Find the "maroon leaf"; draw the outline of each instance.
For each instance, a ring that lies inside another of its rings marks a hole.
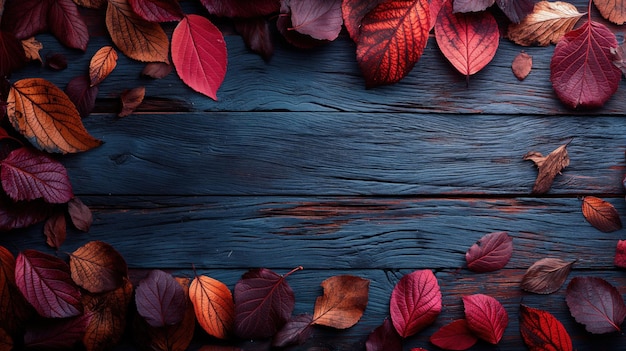
[[[386,318],[382,325],[376,328],[368,337],[366,344],[366,351],[402,351],[402,338],[397,333],[390,319]]]
[[[513,23],[519,23],[527,16],[533,11],[536,0],[495,0],[498,6]]]
[[[69,66],[68,65],[67,59],[65,55],[61,53],[53,53],[46,56],[45,66],[51,69],[56,71],[60,71],[65,69]]]
[[[53,35],[58,38],[60,42],[69,47],[85,51],[89,40],[89,35],[87,26],[79,12],[76,4],[71,0],[55,0],[49,2],[47,18],[48,25]]]
[[[304,343],[311,335],[313,331],[312,327],[313,317],[308,314],[301,314],[291,318],[273,338],[272,347],[285,347],[291,345],[296,345]]]
[[[552,57],[550,67],[551,71],[550,78],[557,96],[567,106],[573,108],[590,108],[602,106],[617,90],[621,77],[621,70],[613,64],[613,56],[610,49],[618,46],[615,36],[605,25],[592,21],[587,21],[577,29],[567,33],[559,40]]]
[[[217,16],[233,18],[249,18],[269,15],[279,11],[280,5],[280,0],[257,0],[253,1],[247,0],[231,0],[227,1],[221,0],[201,0],[201,2],[210,13]]]
[[[400,336],[405,338],[415,334],[429,325],[433,323],[441,311],[442,307],[442,297],[436,277],[431,270],[419,270],[402,277],[395,287],[392,293],[390,303],[390,312],[393,325]]]
[[[466,253],[466,259],[469,269],[476,272],[489,272],[498,270],[506,266],[512,256],[513,248],[512,239],[507,232],[494,232],[484,236],[468,249]]]
[[[298,267],[284,276],[279,275],[268,269],[263,268],[252,270],[244,274],[235,287],[234,293],[235,307],[235,332],[240,338],[245,339],[267,338],[273,335],[289,320],[295,304],[295,297],[293,291],[287,282],[285,278],[302,267]]]
[[[22,43],[11,33],[4,31],[0,31],[0,76],[10,76],[12,72],[20,68],[26,64],[27,60]]]
[[[90,79],[87,75],[82,75],[76,77],[69,81],[64,91],[72,102],[76,105],[77,110],[82,118],[86,117],[91,113],[95,106],[96,98],[99,90],[97,85],[91,86]]]
[[[2,24],[3,28],[12,33],[19,39],[26,39],[33,36],[47,28],[47,16],[49,9],[49,0],[24,0],[22,1],[8,1],[2,19]]]
[[[292,28],[299,32],[320,40],[336,40],[342,27],[343,21],[341,9],[341,0],[290,0]]]
[[[42,200],[38,200],[26,202],[14,202],[3,195],[0,195],[0,231],[6,231],[14,229],[29,227],[46,219],[51,211],[52,206]]]
[[[589,333],[600,334],[621,331],[621,325],[626,317],[626,305],[621,295],[617,289],[604,279],[593,277],[576,277],[571,280],[567,288],[566,295],[566,301],[571,314],[579,323],[583,324]]]
[[[82,315],[77,317],[60,320],[48,320],[40,324],[29,326],[24,336],[24,343],[27,348],[38,349],[72,349],[73,346],[82,339],[91,317],[87,315]]]
[[[140,282],[136,290],[135,300],[137,305],[137,310],[150,326],[155,327],[161,327],[174,325],[182,321],[187,307],[187,298],[185,292],[180,284],[175,280],[173,276],[160,270],[152,270],[149,275]]]
[[[622,268],[626,268],[626,240],[619,240],[616,247],[616,251],[614,259],[614,263],[616,267]]]
[[[16,333],[22,329],[25,321],[32,312],[16,285],[15,278],[15,267],[16,261],[12,253],[0,245],[0,317],[0,330],[4,330],[12,334]]]
[[[66,240],[67,232],[67,228],[65,214],[61,212],[62,213],[57,213],[48,218],[44,226],[44,234],[46,237],[46,242],[51,248],[59,249]]]
[[[362,20],[368,13],[385,0],[343,0],[342,5],[342,11],[344,24],[352,40],[356,42],[358,39],[360,32],[361,24]],[[432,22],[434,25],[434,19]]]
[[[137,15],[146,20],[152,22],[162,22],[179,21],[185,16],[177,0],[128,0],[132,9]]]
[[[68,211],[71,220],[74,226],[79,230],[84,232],[88,232],[93,221],[93,217],[91,211],[78,197],[75,197],[68,202]]]
[[[122,110],[118,113],[118,117],[126,117],[134,113],[137,108],[141,105],[145,96],[145,90],[146,90],[144,86],[140,86],[132,89],[127,89],[122,92],[120,97],[122,104]]]
[[[43,198],[46,202],[53,203],[67,203],[73,196],[71,184],[65,168],[61,163],[52,159],[46,155],[24,147],[10,152],[9,156],[0,163],[0,174],[3,188],[10,197],[15,200],[33,200],[39,198]]]
[[[480,338],[492,344],[497,344],[501,339],[508,324],[508,315],[502,304],[493,297],[482,294],[474,294],[476,295],[464,296],[463,298],[466,320],[471,331]]]
[[[242,37],[247,47],[254,52],[260,55],[267,61],[273,56],[274,46],[271,38],[271,34],[269,24],[266,19],[260,17],[258,18],[244,19],[235,21],[235,27],[237,31]]]
[[[483,11],[489,7],[494,4],[495,0],[453,0],[453,13],[457,13],[478,12]]]
[[[573,351],[571,338],[561,323],[551,313],[523,305],[520,305],[520,330],[523,339],[530,351],[541,351],[545,350],[566,351]]]
[[[440,348],[447,350],[466,350],[475,344],[479,340],[471,331],[465,319],[458,319],[442,327],[430,337],[430,342]]]
[[[33,250],[25,250],[18,255],[16,262],[16,283],[19,289],[27,300],[41,316],[48,318],[64,318],[77,316],[82,313],[83,308],[79,289],[71,279],[69,266],[63,261],[56,257]]]

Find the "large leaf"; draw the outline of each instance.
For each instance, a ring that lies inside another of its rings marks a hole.
[[[442,308],[442,297],[439,285],[435,276],[431,270],[418,270],[402,277],[393,289],[390,301],[390,312],[393,325],[395,329],[401,337],[405,338],[417,333],[434,322],[437,317],[440,313]]]
[[[607,233],[616,231],[622,228],[622,223],[618,212],[612,204],[602,199],[592,196],[585,196],[582,201],[582,211],[583,215],[588,222],[597,229]]]
[[[343,22],[341,6],[342,0],[290,0],[291,18],[293,29],[303,34],[305,34],[319,40],[335,40],[338,36],[341,30]]]
[[[382,2],[366,15],[361,22],[361,31],[357,41],[357,60],[360,68],[364,75],[367,87],[396,83],[406,76],[410,72],[421,56],[426,46],[430,27],[430,16],[428,0],[399,0]]]
[[[21,133],[40,149],[50,152],[72,153],[89,150],[100,145],[101,141],[94,138],[87,132],[82,123],[77,109],[64,92],[49,81],[39,78],[27,78],[15,82],[9,91],[7,113],[10,121],[15,129]]]
[[[593,2],[596,6],[600,12],[603,17],[616,24],[621,25],[626,23],[626,0],[593,0]]]
[[[360,34],[362,20],[368,13],[385,0],[342,0],[342,15],[344,24],[352,40],[357,42]],[[434,17],[431,21],[431,25],[434,24]]]
[[[303,344],[312,334],[313,316],[306,314],[302,314],[293,317],[279,330],[274,337],[272,342],[272,346],[277,347],[285,347],[291,345]]]
[[[233,18],[249,18],[269,15],[279,11],[280,7],[280,0],[257,0],[253,1],[247,0],[230,0],[226,1],[222,0],[201,0],[201,2],[210,13],[217,16]]]
[[[621,325],[626,317],[626,305],[621,295],[617,289],[605,280],[597,277],[576,277],[571,280],[567,288],[566,295],[566,301],[571,314],[577,321],[585,326],[585,329],[591,333],[598,334],[617,332],[621,331]]]
[[[201,327],[210,335],[221,339],[225,339],[232,335],[235,317],[235,308],[232,295],[228,287],[218,280],[205,276],[196,276],[192,282],[189,291],[189,296],[194,307],[196,318]]]
[[[175,325],[183,320],[187,304],[187,296],[181,285],[175,280],[173,276],[160,270],[152,270],[146,278],[142,279],[137,288],[135,294],[135,300],[138,312],[146,321],[151,326],[156,328]]]
[[[518,44],[525,46],[537,45],[544,46],[557,43],[563,35],[572,30],[577,21],[583,16],[574,5],[567,2],[559,1],[552,2],[546,1],[540,1],[535,5],[532,13],[526,17],[518,24],[514,23],[509,26],[508,31],[508,38]]]
[[[436,346],[445,350],[457,350],[459,351],[468,349],[474,345],[478,340],[478,339],[471,331],[465,319],[459,319],[443,326],[430,337],[430,342]]]
[[[80,315],[83,311],[80,292],[78,288],[71,279],[69,266],[59,258],[33,250],[25,250],[19,254],[16,260],[16,284],[24,296],[40,315],[47,318],[66,318]]]
[[[12,72],[20,68],[26,64],[26,56],[23,45],[12,33],[0,30],[0,76],[10,76]]]
[[[530,292],[541,294],[550,294],[557,291],[562,286],[570,272],[575,261],[568,262],[555,258],[543,258],[531,265],[525,273],[522,279],[521,286],[522,289]]]
[[[396,331],[391,320],[387,318],[384,320],[383,324],[378,327],[369,335],[365,345],[366,347],[366,351],[402,351],[402,339]]]
[[[513,250],[513,238],[509,236],[507,232],[493,232],[485,235],[469,248],[466,253],[466,259],[469,269],[476,272],[489,272],[498,270],[506,266],[512,256]]]
[[[474,294],[476,295],[463,296],[465,315],[469,327],[475,335],[487,342],[493,344],[497,344],[501,339],[508,324],[508,315],[501,303],[494,298],[490,296],[482,294]]]
[[[561,323],[551,314],[545,311],[529,307],[525,305],[520,305],[520,331],[523,339],[530,351],[542,351],[546,350],[563,351],[572,351],[573,349],[571,338]]]
[[[70,267],[72,279],[80,286],[91,293],[101,293],[117,289],[123,284],[128,272],[127,264],[122,256],[110,245],[101,241],[91,241],[75,250],[70,256]]]
[[[183,18],[184,14],[177,0],[129,0],[131,7],[135,13],[145,20],[152,22],[163,22],[178,21]]]
[[[324,295],[317,298],[315,305],[313,320],[315,324],[341,329],[349,328],[356,324],[362,316],[368,303],[369,284],[369,280],[355,276],[347,275],[342,275],[329,278],[322,282],[321,286],[324,290]]]
[[[498,6],[513,23],[519,23],[523,19],[529,15],[533,10],[536,0],[495,0]]]
[[[447,0],[440,11],[435,27],[435,35],[438,46],[450,63],[461,73],[467,77],[476,73],[485,67],[494,57],[499,44],[499,32],[497,23],[491,12],[469,13],[453,13],[452,2]]]
[[[6,5],[5,11],[2,18],[2,28],[12,33],[19,39],[26,39],[38,33],[47,29],[47,15],[49,7],[49,0],[26,0],[22,1],[9,1]]]
[[[618,44],[614,34],[604,25],[593,21],[586,21],[581,27],[565,34],[557,44],[552,57],[550,67],[551,71],[550,78],[557,96],[565,105],[571,108],[592,108],[602,106],[617,90],[622,74],[620,69],[613,64],[613,56],[610,48],[616,48]]]
[[[198,15],[187,15],[176,27],[172,36],[172,60],[179,76],[189,87],[217,101],[217,92],[225,77],[227,65],[227,54],[226,45],[222,33],[207,19]]]

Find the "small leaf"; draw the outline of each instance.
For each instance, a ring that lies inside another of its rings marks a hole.
[[[142,76],[148,77],[156,79],[161,79],[167,76],[171,72],[172,68],[171,64],[164,63],[160,62],[155,62],[153,63],[147,63],[142,72]]]
[[[201,0],[201,2],[208,11],[212,14],[220,17],[237,18],[248,18],[266,16],[279,11],[280,2],[276,0],[257,0],[253,1],[247,0],[231,0],[227,1],[221,0]]]
[[[402,351],[402,338],[399,336],[390,319],[386,318],[381,326],[377,327],[368,337],[366,344],[366,351]]]
[[[98,92],[98,86],[90,86],[90,80],[88,76],[84,75],[80,75],[69,81],[64,91],[70,100],[76,107],[81,118],[87,117],[92,111],[94,109]]]
[[[67,59],[65,55],[61,53],[51,53],[46,56],[45,67],[49,68],[56,71],[60,71],[65,69],[69,66],[68,65]]]
[[[614,259],[614,265],[620,268],[626,268],[626,240],[619,240],[616,247],[616,251]]]
[[[145,87],[141,86],[132,89],[123,91],[121,95],[122,109],[120,113],[118,113],[118,117],[126,117],[132,114],[141,104],[145,96]]]
[[[73,197],[68,203],[68,212],[71,220],[74,226],[79,230],[84,232],[88,232],[93,221],[93,217],[91,211],[78,197]]]
[[[212,278],[205,276],[196,276],[191,283],[189,295],[194,307],[195,314],[199,324],[208,334],[220,339],[225,339],[232,335],[234,325],[235,315],[235,308],[232,295],[228,287],[221,282]]]
[[[570,282],[567,288],[566,295],[566,301],[571,314],[577,322],[583,324],[588,332],[596,334],[601,334],[621,331],[621,325],[626,317],[626,306],[622,297],[618,290],[608,282],[603,279],[595,277],[575,277]]]
[[[80,286],[91,293],[99,293],[111,291],[117,289],[123,284],[128,273],[127,265],[123,257],[110,245],[101,241],[91,241],[79,248],[70,254],[70,267],[72,279]]]
[[[538,169],[538,173],[532,192],[534,194],[543,194],[549,191],[554,179],[557,174],[560,174],[561,170],[569,165],[570,159],[566,148],[568,144],[565,144],[552,151],[549,155],[544,157],[541,153],[535,151],[531,151],[524,155],[523,160],[530,160],[534,162]]]
[[[43,48],[43,44],[37,40],[33,37],[26,39],[21,41],[27,60],[32,61],[36,61],[43,62],[43,59],[41,57],[40,52]]]
[[[70,349],[82,339],[89,322],[90,317],[86,315],[82,315],[72,318],[68,318],[61,320],[46,320],[41,324],[29,325],[24,336],[24,343],[27,349],[62,350],[66,350]]]
[[[321,286],[324,290],[324,295],[317,298],[313,318],[313,323],[339,329],[344,329],[349,328],[356,324],[362,316],[364,312],[368,302],[369,285],[370,281],[359,277],[347,275],[342,275],[329,278],[322,282]]]
[[[341,30],[343,22],[341,7],[341,0],[290,0],[291,18],[293,29],[303,34],[305,34],[319,40],[327,40],[331,41],[337,38]]]
[[[532,68],[532,56],[522,51],[522,52],[517,55],[514,59],[512,63],[512,70],[517,79],[521,81],[525,79],[529,74]]]
[[[390,302],[390,310],[392,322],[395,329],[401,337],[405,338],[414,335],[429,325],[432,324],[440,313],[442,308],[442,298],[440,288],[436,278],[432,271],[428,270],[419,270],[403,276],[393,289]]]
[[[555,292],[562,286],[570,272],[575,261],[568,262],[555,258],[544,258],[539,260],[529,267],[522,278],[521,287],[524,290],[539,294],[550,294]]]
[[[430,342],[436,346],[445,350],[457,350],[459,351],[466,350],[473,346],[478,340],[478,339],[471,331],[465,319],[458,319],[442,327],[430,337]]]
[[[272,347],[285,347],[291,345],[296,345],[303,344],[311,335],[313,331],[312,327],[313,323],[313,316],[306,314],[301,314],[291,318],[274,337],[272,343]]]
[[[59,249],[66,240],[67,232],[66,218],[64,213],[57,213],[47,219],[44,225],[44,234],[46,237],[46,242],[51,248]]]
[[[109,46],[104,46],[97,51],[91,58],[89,68],[90,86],[94,86],[99,84],[113,71],[116,66],[118,57],[117,53],[113,47]]]
[[[585,196],[582,201],[582,212],[586,220],[597,229],[603,232],[608,233],[616,231],[622,228],[621,220],[617,211],[611,203],[593,196]]]
[[[490,296],[482,294],[474,294],[476,295],[463,296],[463,300],[466,320],[471,331],[482,340],[495,345],[500,341],[508,324],[508,315],[501,303],[494,298]]]
[[[534,45],[545,46],[557,43],[563,35],[572,30],[575,24],[585,14],[578,12],[576,6],[567,2],[559,1],[550,2],[548,1],[540,1],[535,4],[533,12],[522,20],[519,24],[514,23],[508,26],[508,38],[518,44],[524,46],[529,46]]]
[[[542,351],[546,350],[563,351],[572,351],[573,349],[571,338],[562,324],[553,315],[548,312],[523,305],[520,305],[520,331],[523,339],[530,351]]]
[[[342,15],[344,24],[352,40],[357,42],[361,31],[361,23],[363,19],[368,13],[385,0],[371,0],[367,1],[357,0],[343,0],[342,5]],[[431,24],[434,24],[434,17],[431,16]]]
[[[512,256],[513,250],[513,238],[509,236],[507,232],[493,232],[485,235],[469,248],[466,254],[466,259],[469,270],[482,273],[495,271],[504,268]]]
[[[177,0],[128,0],[134,12],[142,18],[151,22],[163,22],[178,21],[183,18],[184,14]]]
[[[136,290],[135,295],[135,300],[138,312],[147,322],[151,326],[156,328],[175,325],[182,321],[186,310],[187,302],[185,292],[178,282],[171,275],[160,270],[152,270],[147,277],[142,280]]]
[[[626,24],[626,1],[622,0],[593,0],[593,2],[599,10],[601,15],[606,19],[618,25]]]

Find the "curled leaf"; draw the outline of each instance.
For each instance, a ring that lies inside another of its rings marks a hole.
[[[530,160],[534,162],[538,169],[538,173],[532,192],[535,194],[543,194],[549,191],[554,179],[557,174],[560,174],[561,170],[569,165],[570,160],[566,149],[568,144],[565,144],[552,151],[549,155],[544,157],[541,153],[534,151],[529,152],[523,156],[523,160]]]
[[[546,350],[563,351],[572,351],[573,349],[571,338],[560,321],[556,319],[553,315],[545,311],[529,307],[525,305],[520,305],[520,331],[523,339],[530,351],[542,351]]]
[[[498,270],[505,267],[512,256],[513,250],[513,238],[509,236],[507,232],[493,232],[485,235],[469,248],[466,254],[466,259],[469,269],[476,272],[489,272]]]
[[[317,298],[313,318],[313,323],[340,329],[350,328],[359,321],[364,312],[368,302],[369,280],[354,276],[346,275],[330,277],[321,283],[324,290],[324,295]]]
[[[21,41],[27,60],[43,62],[39,52],[43,49],[43,44],[37,40],[33,37]]]
[[[562,286],[570,272],[575,261],[568,262],[555,258],[543,258],[531,265],[525,273],[521,283],[521,289],[538,294],[550,294],[557,291]]]
[[[196,276],[191,283],[189,294],[191,301],[193,304],[196,317],[199,324],[208,334],[220,339],[226,339],[232,334],[235,316],[233,297],[228,287],[218,280],[205,276]]]
[[[622,228],[621,220],[618,212],[612,204],[599,198],[592,196],[587,196],[583,198],[582,205],[582,212],[586,220],[597,229],[607,233],[616,231]]]
[[[605,280],[597,277],[575,277],[569,282],[566,293],[566,301],[571,314],[575,318],[577,322],[583,324],[586,330],[595,334],[601,334],[621,331],[621,325],[626,317],[626,305],[620,293],[615,287]]]
[[[401,337],[405,338],[415,334],[429,325],[432,324],[440,313],[442,308],[442,297],[439,285],[435,276],[431,270],[419,270],[403,276],[393,289],[390,302],[390,310],[392,322],[395,329]]]
[[[472,332],[481,339],[492,344],[498,344],[501,339],[508,324],[508,315],[501,303],[494,298],[490,296],[482,294],[476,294],[463,297],[465,316],[469,327]]]
[[[508,28],[508,35],[509,39],[520,45],[527,46],[535,45],[544,46],[557,43],[563,35],[572,30],[576,22],[585,14],[578,12],[576,6],[567,2],[559,1],[550,2],[548,1],[540,1],[535,4],[533,12],[522,20],[520,23],[513,23]]]
[[[110,245],[101,241],[91,241],[74,251],[70,256],[70,267],[72,279],[80,286],[91,293],[100,293],[110,291],[119,288],[124,282],[125,278],[128,274],[128,270],[127,265],[123,257]]]

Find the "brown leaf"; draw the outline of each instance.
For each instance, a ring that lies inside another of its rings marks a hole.
[[[99,293],[113,290],[119,288],[123,283],[128,274],[128,269],[124,258],[109,244],[99,241],[91,241],[70,254],[70,267],[72,279],[80,286],[91,293]]]
[[[73,199],[68,202],[68,212],[71,220],[74,226],[79,230],[84,232],[88,232],[93,222],[93,216],[91,211],[78,197],[74,197]]]
[[[43,62],[39,51],[43,49],[43,44],[34,38],[36,37],[32,37],[21,41],[27,59],[32,61],[36,61]]]
[[[604,18],[618,25],[626,24],[626,1],[622,0],[592,0]]]
[[[508,35],[509,39],[520,45],[527,46],[535,45],[546,46],[551,43],[556,44],[563,35],[573,29],[574,25],[584,14],[578,12],[575,6],[569,3],[561,1],[550,2],[545,1],[536,2],[533,12],[522,20],[519,24],[511,24],[508,29]]]
[[[344,329],[349,328],[356,324],[362,316],[367,305],[368,301],[369,285],[370,281],[356,276],[346,275],[330,277],[320,284],[324,290],[323,296],[318,297],[315,304],[313,322],[315,324],[327,326],[339,329]]]
[[[117,53],[112,46],[104,46],[95,53],[92,58],[90,62],[89,71],[90,81],[92,86],[98,85],[100,83],[113,71],[116,66],[118,57]]]
[[[155,62],[151,63],[147,63],[143,70],[141,74],[144,76],[156,79],[161,79],[167,76],[172,70],[172,65],[167,63],[159,62]]]
[[[525,160],[530,160],[534,162],[538,169],[538,175],[533,188],[532,193],[537,194],[543,194],[549,191],[555,176],[560,173],[562,169],[568,166],[570,161],[566,148],[569,143],[560,146],[549,154],[550,155],[544,157],[541,153],[534,151],[529,152],[522,158]]]
[[[583,198],[582,205],[582,211],[585,218],[592,226],[601,231],[607,233],[616,231],[622,228],[621,220],[617,211],[611,203],[593,196],[587,196]]]
[[[514,59],[512,63],[512,70],[517,79],[521,81],[525,79],[529,74],[532,68],[532,56],[522,51],[522,52],[517,55]]]
[[[142,103],[145,95],[145,87],[141,86],[129,90],[125,90],[121,95],[122,107],[122,111],[118,115],[118,117],[126,117],[133,113],[138,106]]]
[[[67,230],[65,214],[61,212],[55,214],[48,218],[44,225],[44,234],[46,237],[46,242],[51,248],[59,249],[65,241],[67,234]]]
[[[530,266],[524,275],[521,284],[521,289],[538,294],[550,294],[555,292],[562,286],[571,270],[575,261],[568,262],[555,258],[543,258]]]

